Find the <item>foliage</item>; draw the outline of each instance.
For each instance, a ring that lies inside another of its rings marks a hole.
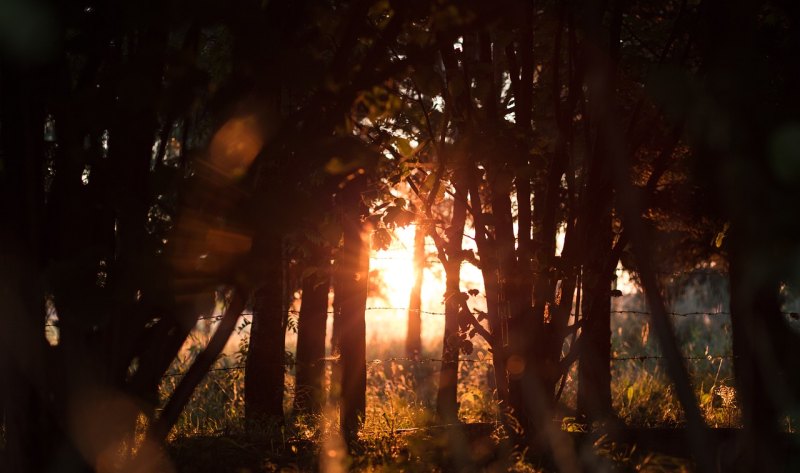
[[[254,461],[265,471],[270,471],[267,463],[278,469],[282,467],[314,468],[317,449],[325,450],[338,428],[338,415],[329,410],[319,417],[300,416],[293,419],[268,447],[258,447],[243,438],[243,378],[241,370],[223,368],[240,366],[240,352],[233,351],[214,365],[221,370],[209,372],[171,435],[171,450],[179,467],[189,472],[196,452],[212,445],[238,457],[232,464]],[[417,363],[392,359],[403,350],[399,341],[383,346],[372,346],[367,360],[387,360],[368,364],[367,409],[359,447],[348,461],[359,468],[387,471],[426,471],[443,460],[444,444],[437,447],[434,439],[421,440],[415,437],[414,429],[423,429],[430,423],[435,391],[433,385],[438,371],[436,362]],[[654,359],[615,360],[612,375],[612,392],[616,414],[628,425],[647,427],[682,426],[684,419],[661,360]],[[730,360],[713,358],[689,360],[694,385],[707,422],[714,427],[735,427],[740,425]],[[466,423],[497,423],[498,415],[487,376],[488,363],[460,363],[459,385],[460,419]],[[687,468],[687,460],[601,439],[595,441],[593,448],[600,461],[609,460],[616,468],[642,471],[671,471],[675,468]],[[730,334],[722,336],[717,328],[713,337],[707,338],[707,323],[726,324],[722,315],[707,321],[701,316],[676,318],[676,330],[684,334],[682,347],[687,356],[702,356],[709,341],[709,355],[729,351]],[[647,318],[632,314],[615,314],[612,340],[615,356],[637,355],[659,356],[651,337],[641,337]],[[573,369],[562,397],[563,412],[568,413],[575,405],[575,373]],[[542,471],[524,455],[511,462],[511,471]],[[179,373],[192,356],[190,343],[170,370]],[[291,414],[292,370],[289,366],[284,406],[287,414]],[[585,427],[566,416],[563,421],[567,432],[585,432]],[[637,307],[639,295],[621,297],[620,310]],[[166,377],[162,384],[162,399],[167,399],[176,377]],[[470,358],[487,361],[490,356],[481,345]],[[202,346],[207,336],[199,329],[191,338],[196,346]],[[428,347],[423,359],[436,357],[437,347]],[[506,435],[500,428],[496,433],[493,450]],[[240,325],[240,343],[246,343],[245,323]]]

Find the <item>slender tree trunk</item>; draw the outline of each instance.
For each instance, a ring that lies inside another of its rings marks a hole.
[[[263,284],[253,292],[253,313],[245,375],[245,415],[247,423],[254,427],[283,422],[284,361],[285,351],[285,334],[283,321],[286,316],[282,285],[283,275],[282,241],[279,235],[264,235],[263,240],[257,243],[254,254],[264,256],[255,259],[263,265]]]
[[[448,423],[458,422],[457,384],[458,376],[458,359],[461,340],[458,334],[459,324],[459,313],[461,309],[460,270],[462,259],[462,242],[466,216],[466,195],[464,183],[456,176],[453,213],[451,224],[448,230],[445,268],[446,274],[445,309],[445,324],[443,338],[442,363],[437,394],[436,415],[441,422]]]
[[[459,289],[460,277],[460,263],[453,264],[449,266],[446,277],[446,287],[445,324],[443,336],[442,361],[437,393],[436,416],[442,423],[454,423],[458,421],[457,385],[458,377],[458,365],[459,347],[461,340],[458,335],[458,316],[460,309],[459,297],[462,297]]]
[[[364,210],[361,198],[361,192],[365,184],[360,178],[357,182],[351,182],[342,192],[340,203],[342,208],[343,246],[341,250],[340,263],[341,279],[337,286],[341,294],[335,294],[341,304],[339,340],[341,359],[341,402],[340,421],[345,440],[350,444],[355,440],[366,409],[366,366],[365,353],[366,349],[365,316],[369,269],[369,236],[362,220]]]
[[[244,308],[244,302],[239,289],[234,288],[232,297],[218,326],[207,346],[198,356],[178,385],[162,411],[160,417],[150,424],[146,436],[146,442],[152,442],[151,445],[159,445],[164,441],[190,399],[192,394],[224,348],[231,335]],[[136,462],[148,462],[148,450],[139,450]]]
[[[333,295],[332,310],[333,314],[331,340],[331,354],[334,358],[340,356],[341,352],[340,347],[340,338],[342,321],[341,310],[341,304],[344,294],[344,285],[343,287],[344,273],[341,259],[338,255],[333,268],[333,274],[332,281]],[[329,403],[333,405],[339,405],[341,400],[341,374],[342,370],[341,363],[333,363],[328,396]]]
[[[421,352],[421,295],[424,276],[425,262],[426,255],[425,250],[425,241],[426,231],[421,224],[417,224],[415,231],[414,248],[414,270],[415,278],[409,300],[408,319],[405,349],[407,358],[417,358]]]
[[[328,300],[330,285],[330,259],[328,254],[322,254],[315,258],[316,271],[312,274],[303,278],[302,289],[302,303],[299,316],[296,361],[296,375],[294,408],[297,413],[307,413],[316,414],[320,413],[324,400],[324,391],[323,382]]]

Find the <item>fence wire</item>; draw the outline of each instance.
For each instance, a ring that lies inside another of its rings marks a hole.
[[[398,362],[413,364],[441,363],[445,360],[438,358],[421,358],[399,357],[391,357],[393,358],[365,360],[367,365],[376,365],[385,363]],[[636,361],[657,360],[666,359],[661,355],[627,355],[625,356],[614,356],[610,357],[610,362],[619,361]],[[711,355],[704,355],[682,356],[682,359],[690,361],[699,361],[704,360],[710,362],[725,359],[732,359],[735,357],[730,354],[715,354]],[[242,363],[236,365],[209,369],[208,372],[240,371],[246,369],[246,363]],[[460,363],[492,364],[494,362],[493,358],[461,358],[457,360]],[[165,374],[162,378],[179,377],[185,375],[185,371],[170,373]],[[321,363],[334,363],[340,360],[337,358],[324,358],[317,361]],[[286,363],[287,366],[293,366],[298,364],[298,362]]]

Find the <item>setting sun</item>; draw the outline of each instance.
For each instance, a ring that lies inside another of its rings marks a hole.
[[[394,230],[392,244],[385,250],[371,251],[370,266],[371,278],[366,319],[368,340],[384,342],[405,338],[410,294],[414,283],[414,242],[415,224]],[[444,324],[444,310],[443,297],[445,290],[445,277],[443,268],[435,253],[435,245],[431,239],[427,237],[424,276],[421,296],[422,328],[422,336],[423,344],[428,345],[441,341]],[[466,263],[461,267],[461,288],[464,292],[469,289],[478,289],[481,293],[470,300],[470,305],[481,310],[486,310],[481,271],[474,266]],[[469,248],[473,241],[468,238],[464,238],[464,247]]]

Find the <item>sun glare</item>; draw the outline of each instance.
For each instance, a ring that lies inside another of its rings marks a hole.
[[[371,278],[366,317],[368,341],[384,343],[405,339],[409,301],[415,278],[414,265],[414,242],[415,224],[394,230],[392,244],[385,250],[372,250],[370,262]],[[426,241],[426,253],[422,292],[422,342],[428,346],[441,340],[444,324],[444,310],[443,297],[445,290],[445,275],[444,270],[436,255],[434,244],[429,237]],[[478,289],[481,293],[468,301],[471,307],[485,311],[486,307],[482,275],[479,269],[465,262],[461,268],[461,290]],[[624,294],[634,293],[638,290],[627,272],[620,265],[617,269],[617,287]],[[561,227],[557,236],[557,254],[562,250],[565,228]],[[466,236],[462,244],[465,249],[475,249],[475,241]]]
[[[376,279],[369,284],[373,289],[368,298],[368,310],[366,315],[368,340],[384,342],[405,339],[410,295],[414,284],[414,236],[417,226],[411,225],[404,228],[399,228],[394,231],[394,241],[387,250],[371,251],[370,269]],[[421,295],[422,327],[422,342],[427,345],[441,340],[444,324],[444,310],[443,297],[445,290],[445,275],[443,267],[436,256],[434,243],[427,238],[424,275]],[[477,289],[482,293],[478,296],[471,298],[470,305],[485,311],[486,305],[483,290],[482,276],[479,269],[466,263],[461,266],[461,290]],[[475,244],[470,238],[464,238],[464,248],[470,248]]]

